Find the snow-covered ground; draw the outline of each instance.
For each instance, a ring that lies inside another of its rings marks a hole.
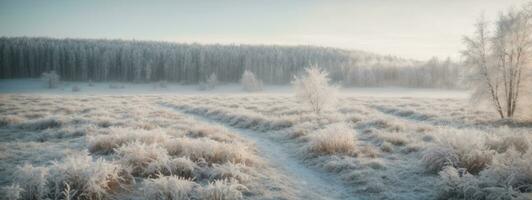
[[[55,89],[44,89],[40,80],[0,80],[0,196],[20,194],[29,199],[41,197],[64,198],[67,193],[75,191],[72,195],[101,195],[106,199],[153,199],[161,195],[174,195],[175,199],[216,199],[221,196],[225,199],[461,199],[487,199],[490,195],[511,199],[525,198],[532,190],[532,123],[525,121],[500,121],[492,112],[476,109],[467,100],[467,91],[458,91],[393,88],[344,88],[335,109],[317,116],[301,105],[292,94],[289,86],[269,86],[261,93],[243,93],[239,85],[223,85],[211,91],[199,91],[196,86],[170,84],[165,88],[154,88],[154,84],[121,84],[125,89],[111,89],[108,83],[96,83],[90,88],[87,83],[67,82]],[[70,91],[74,84],[82,88],[80,92]]]
[[[158,83],[130,83],[108,82],[94,82],[92,86],[85,82],[72,82],[64,81],[56,88],[48,90],[40,79],[4,79],[0,81],[0,93],[48,94],[67,95],[95,95],[99,94],[110,95],[118,94],[123,95],[156,94],[166,94],[177,95],[184,94],[189,95],[198,94],[250,94],[242,90],[241,86],[237,84],[224,84],[219,86],[212,90],[199,90],[197,85],[186,85],[174,83],[168,83],[166,88],[161,88]],[[355,88],[341,88],[340,93],[344,95],[381,97],[426,97],[439,98],[443,97],[450,98],[467,98],[470,91],[460,90],[432,89],[414,88],[388,87],[366,88]],[[291,86],[287,85],[266,85],[262,91],[256,94],[292,94],[293,90]],[[80,92],[73,92],[71,88],[75,86],[80,88]],[[115,86],[119,88],[111,88],[110,85]]]

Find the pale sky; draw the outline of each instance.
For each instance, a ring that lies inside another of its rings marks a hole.
[[[523,4],[526,0],[339,0],[320,1],[316,0],[264,0],[170,1],[102,0],[80,1],[37,0],[33,1],[21,0],[0,0],[0,36],[41,36],[59,38],[96,38],[150,40],[184,42],[237,44],[317,45],[369,51],[382,54],[389,54],[408,58],[427,59],[433,56],[459,58],[459,51],[463,49],[462,36],[473,33],[473,25],[483,11],[488,19],[495,19],[499,11]]]

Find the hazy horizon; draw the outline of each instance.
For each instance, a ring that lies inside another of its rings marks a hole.
[[[255,1],[218,1],[214,2],[172,1],[162,1],[154,2],[138,1],[131,3],[124,1],[100,1],[82,2],[60,1],[0,1],[0,36],[15,37],[27,36],[32,37],[112,39],[163,41],[186,43],[216,44],[310,45],[367,51],[375,53],[417,59],[428,59],[433,56],[441,58],[450,57],[457,60],[463,47],[461,42],[463,35],[472,33],[475,20],[484,12],[488,19],[495,18],[499,10],[521,5],[523,0],[491,1],[474,0],[470,1],[445,1],[433,0],[418,2],[410,0],[397,1],[323,1],[272,1],[267,4]]]

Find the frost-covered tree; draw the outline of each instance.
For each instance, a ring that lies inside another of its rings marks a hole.
[[[58,85],[60,81],[60,77],[59,76],[55,71],[51,71],[49,72],[45,72],[41,75],[41,79],[45,82],[47,88],[56,88]]]
[[[475,90],[472,99],[476,101],[488,100],[501,118],[509,118],[513,117],[518,107],[523,96],[527,96],[530,91],[526,89],[530,82],[529,78],[530,64],[529,60],[531,56],[532,45],[530,17],[526,12],[522,11],[518,12],[512,10],[501,15],[495,24],[494,34],[490,34],[488,24],[482,17],[476,25],[476,31],[475,35],[464,39],[467,48],[463,53],[466,58],[466,63],[473,66],[472,81]]]
[[[337,87],[329,85],[329,81],[328,72],[325,71],[315,66],[305,69],[305,74],[302,76],[295,76],[292,83],[296,94],[296,98],[310,107],[313,112],[319,115],[324,111],[329,109],[333,107],[336,102]]]
[[[213,89],[217,86],[218,82],[218,79],[216,74],[214,73],[212,73],[207,79],[206,81],[207,87],[209,90]]]
[[[261,87],[263,86],[262,81],[257,79],[254,73],[248,70],[245,70],[243,74],[242,75],[241,81],[240,81],[243,88],[243,90],[250,92],[259,91],[260,91],[264,88]]]

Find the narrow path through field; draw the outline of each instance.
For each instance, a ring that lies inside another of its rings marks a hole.
[[[294,187],[301,198],[297,199],[357,199],[349,192],[350,190],[344,185],[340,179],[324,172],[310,168],[298,161],[295,154],[295,150],[287,146],[274,141],[263,133],[253,131],[246,129],[234,128],[202,116],[183,112],[170,106],[166,106],[177,112],[183,113],[196,119],[207,123],[221,125],[225,127],[230,131],[239,134],[245,138],[255,143],[260,156],[266,159],[272,166],[291,179],[295,185]]]

